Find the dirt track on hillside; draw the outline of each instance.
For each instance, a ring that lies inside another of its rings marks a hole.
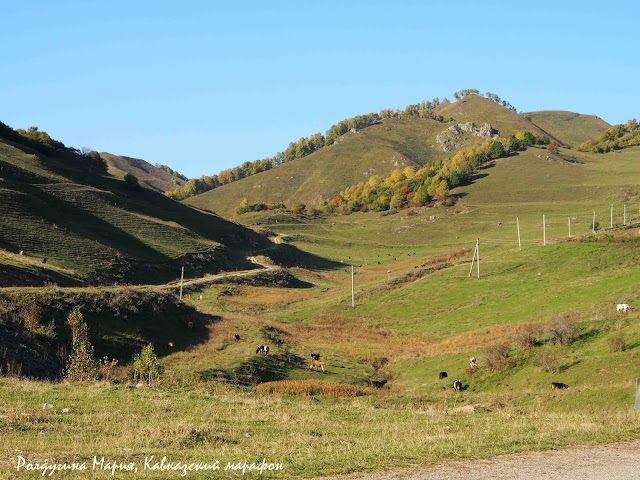
[[[609,445],[588,447],[577,447],[565,450],[537,452],[523,454],[499,456],[486,460],[445,462],[428,468],[405,469],[375,474],[355,474],[333,477],[325,477],[321,480],[491,480],[495,479],[526,480],[548,479],[567,480],[636,480],[640,478],[640,440]]]

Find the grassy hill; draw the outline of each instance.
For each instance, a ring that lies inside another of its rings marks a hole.
[[[475,95],[470,95],[455,103],[439,105],[435,112],[447,118],[452,117],[454,121],[441,123],[430,119],[410,118],[397,118],[385,119],[377,124],[353,133],[346,133],[336,144],[321,149],[306,157],[289,162],[268,171],[246,178],[187,199],[185,203],[214,211],[222,216],[231,216],[244,197],[251,203],[264,202],[283,202],[291,208],[298,203],[316,207],[322,200],[330,200],[347,187],[366,180],[372,175],[388,176],[394,169],[410,165],[418,166],[448,158],[453,153],[445,152],[437,140],[437,136],[455,124],[473,122],[478,129],[487,122],[505,138],[519,131],[529,131],[537,135],[552,136],[516,113],[489,100]],[[457,148],[467,147],[484,139],[465,132],[459,132],[452,137]]]
[[[49,156],[36,152],[25,146],[0,138],[0,285],[42,284],[46,282],[65,284],[123,281],[131,282],[152,275],[151,283],[177,277],[180,263],[194,264],[190,276],[199,271],[213,271],[246,267],[246,250],[271,243],[252,231],[213,215],[178,203],[157,192],[144,188],[135,189],[128,186],[122,180],[100,174],[89,168],[81,156],[65,153]]]
[[[605,132],[610,126],[607,122],[594,115],[584,115],[572,112],[564,111],[541,111],[537,112],[530,112],[521,114],[524,118],[529,120],[537,126],[546,131],[564,144],[574,147],[588,140],[597,138]]]
[[[107,162],[108,168],[108,172],[112,175],[118,177],[124,177],[125,173],[130,173],[134,175],[138,178],[140,184],[146,187],[162,193],[173,190],[177,187],[182,186],[187,182],[184,179],[161,168],[159,168],[143,160],[130,157],[115,155],[103,151],[100,155]]]
[[[638,147],[600,155],[565,150],[551,157],[547,150],[534,148],[486,165],[471,184],[457,189],[460,200],[454,207],[438,206],[415,209],[417,215],[360,213],[312,219],[270,212],[252,213],[239,218],[248,224],[258,223],[282,243],[339,263],[328,269],[293,267],[298,286],[231,280],[190,286],[186,306],[216,320],[201,326],[203,335],[198,341],[176,327],[166,334],[160,327],[144,336],[162,352],[166,379],[156,388],[130,388],[125,365],[116,382],[73,385],[1,380],[3,434],[0,449],[27,451],[58,459],[72,451],[79,459],[91,459],[97,450],[117,460],[141,461],[144,455],[172,455],[188,463],[223,448],[226,459],[239,460],[255,456],[285,463],[285,472],[264,472],[264,478],[300,478],[411,465],[428,465],[446,458],[480,458],[500,454],[639,438],[640,420],[633,406],[640,334],[637,311],[616,314],[616,303],[638,304],[637,282],[640,215]],[[86,317],[102,353],[110,354],[108,338],[113,330],[122,338],[138,326],[154,325],[142,312],[130,313],[127,326],[99,315]],[[475,239],[480,239],[481,276],[468,276]],[[309,370],[311,352],[320,353],[327,372]],[[168,335],[177,335],[180,351],[167,351]],[[351,308],[351,263],[355,266],[355,308]],[[0,467],[0,472],[15,469],[15,454]],[[369,387],[371,380],[388,380],[382,391]],[[256,345],[270,345],[270,355],[255,354]],[[567,383],[569,390],[551,391],[551,382]],[[461,379],[464,390],[456,394],[451,388],[454,379]],[[518,248],[516,217],[521,223],[522,251]],[[470,356],[478,358],[478,370],[468,371]],[[547,245],[543,245],[542,214],[547,222]],[[594,210],[600,233],[591,236]],[[54,409],[42,411],[42,402],[54,403]],[[613,228],[609,231],[611,203],[614,207]],[[19,299],[34,292],[15,290]],[[448,372],[448,379],[438,380],[440,371]],[[80,430],[83,443],[71,439]],[[572,221],[572,238],[568,238],[568,220]],[[72,414],[59,413],[66,406]]]

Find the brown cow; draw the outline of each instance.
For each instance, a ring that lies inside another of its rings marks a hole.
[[[324,367],[324,363],[316,360],[314,360],[308,369],[321,368],[323,373],[325,371]]]
[[[552,390],[561,389],[566,389],[570,387],[567,384],[558,382],[552,382]]]

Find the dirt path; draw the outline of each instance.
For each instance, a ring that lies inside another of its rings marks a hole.
[[[594,447],[577,447],[565,450],[537,452],[523,454],[499,456],[486,460],[445,462],[426,469],[405,469],[376,474],[354,474],[336,477],[326,477],[318,480],[485,480],[491,479],[530,480],[544,479],[571,480],[636,480],[640,478],[640,439],[634,441]]]

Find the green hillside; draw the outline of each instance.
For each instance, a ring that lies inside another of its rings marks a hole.
[[[588,140],[597,138],[605,132],[610,126],[607,122],[594,115],[584,115],[567,111],[539,111],[537,112],[530,112],[521,114],[524,118],[529,120],[537,126],[546,131],[564,144],[574,147]]]
[[[147,283],[162,282],[176,277],[180,263],[197,261],[191,273],[246,268],[247,263],[244,259],[247,249],[271,243],[251,231],[206,212],[199,211],[171,200],[163,195],[145,188],[132,188],[119,179],[99,174],[86,163],[85,157],[66,152],[61,152],[47,156],[28,147],[0,138],[0,254],[0,285],[42,284],[46,282],[64,284],[124,281],[136,281],[143,275]]]
[[[388,176],[393,169],[409,166],[418,166],[448,158],[455,150],[479,143],[486,139],[460,128],[447,136],[449,148],[445,151],[442,143],[438,141],[446,131],[457,125],[472,122],[477,130],[488,123],[505,138],[519,131],[529,131],[537,135],[544,136],[548,134],[514,112],[491,101],[475,95],[470,95],[457,102],[436,107],[436,113],[445,117],[452,117],[454,121],[440,122],[431,119],[411,118],[390,118],[356,132],[344,134],[336,144],[323,148],[303,158],[286,163],[271,170],[242,179],[188,199],[184,203],[214,211],[222,216],[231,216],[234,210],[245,197],[250,204],[260,202],[282,202],[291,207],[298,203],[316,207],[321,201],[329,201],[345,188],[367,180],[371,175]]]
[[[138,178],[140,184],[146,187],[162,193],[173,190],[177,187],[185,184],[186,180],[180,176],[173,174],[166,169],[160,168],[140,159],[124,156],[114,155],[107,152],[103,152],[99,154],[107,162],[108,168],[108,172],[112,175],[118,177],[123,177],[127,173],[132,174]]]

